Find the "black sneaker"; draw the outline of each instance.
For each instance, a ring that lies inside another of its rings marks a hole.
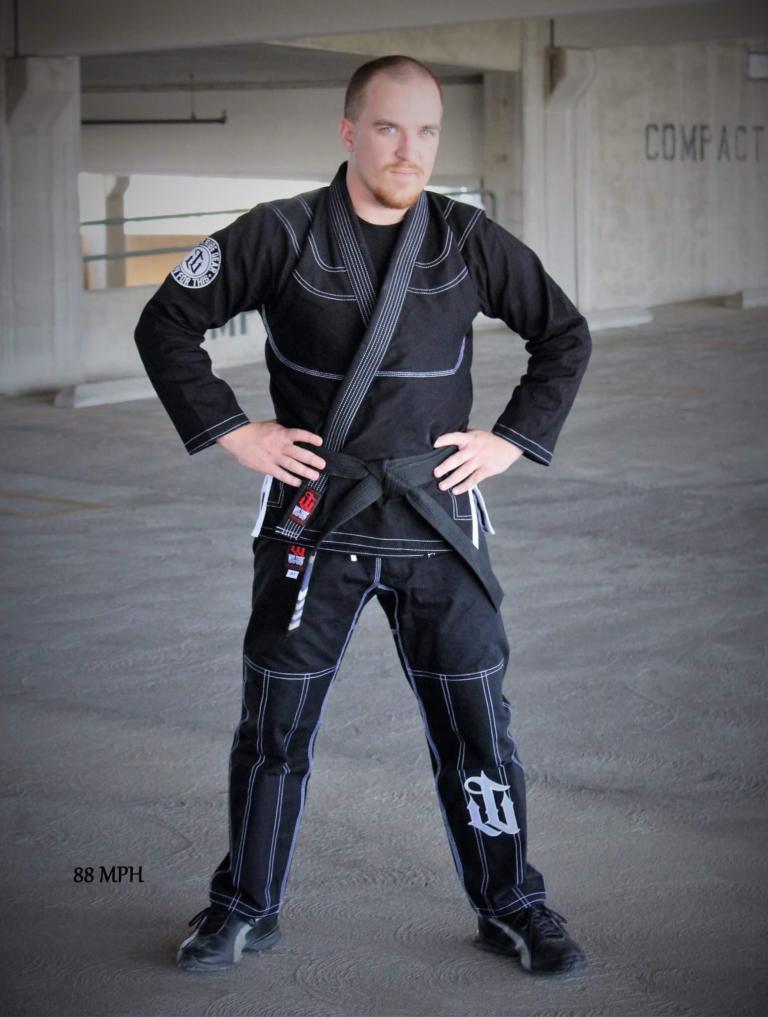
[[[505,918],[478,917],[478,934],[473,942],[482,949],[518,956],[522,967],[532,974],[540,975],[571,974],[581,971],[586,967],[586,960],[583,950],[566,932],[562,924],[568,920],[540,902],[520,910]]]
[[[196,930],[182,942],[177,952],[177,965],[186,970],[206,971],[227,969],[239,961],[243,951],[261,951],[274,946],[281,938],[277,914],[249,919],[222,906],[213,904],[201,910],[189,922],[189,926],[196,926]]]

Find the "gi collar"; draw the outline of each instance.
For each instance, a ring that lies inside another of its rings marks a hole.
[[[407,265],[407,278],[402,289],[403,300],[417,254],[425,235],[428,218],[428,206],[426,194],[423,190],[415,204],[410,207],[401,221],[401,228],[380,290],[377,295],[376,275],[357,215],[348,192],[346,181],[348,160],[340,164],[329,188],[329,206],[332,228],[364,323],[367,327],[376,311],[383,295],[390,290]],[[407,254],[410,246],[416,240],[416,246],[412,259]],[[407,255],[403,259],[403,249]]]
[[[327,197],[330,227],[357,302],[365,329],[347,372],[337,389],[323,428],[323,446],[314,449],[323,455],[342,451],[354,421],[388,349],[399,320],[417,257],[425,238],[429,216],[429,205],[424,191],[406,213],[380,291],[376,294],[365,243],[346,186],[347,163],[343,162],[329,187]],[[298,542],[304,529],[316,511],[328,484],[328,472],[323,470],[317,480],[306,480],[300,486],[276,532]],[[297,616],[293,621],[298,625],[314,558],[313,554],[306,571],[297,602]]]

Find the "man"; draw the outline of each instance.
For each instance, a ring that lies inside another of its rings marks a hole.
[[[508,726],[511,708],[501,689],[510,652],[499,608],[502,593],[491,567],[484,533],[493,532],[477,483],[509,468],[521,455],[547,466],[589,359],[591,341],[586,322],[529,248],[471,206],[425,191],[437,154],[442,115],[442,89],[427,67],[409,58],[395,56],[367,62],[350,78],[339,135],[348,155],[329,187],[257,206],[198,245],[171,273],[144,309],[134,336],[147,371],[190,455],[218,443],[242,465],[264,474],[259,515],[254,527],[252,613],[244,638],[242,711],[231,749],[229,787],[229,850],[211,877],[209,905],[191,919],[194,931],[178,948],[177,963],[186,970],[211,971],[232,966],[245,950],[262,951],[279,940],[278,918],[305,799],[323,704],[364,604],[376,596],[388,616],[400,661],[422,714],[436,789],[456,869],[478,921],[477,945],[516,957],[533,974],[573,972],[584,966],[584,954],[546,903],[543,877],[527,859],[524,776]],[[200,346],[205,330],[258,307],[267,331],[266,358],[276,419],[250,422]],[[529,367],[491,431],[470,428],[472,320],[479,311],[502,319],[528,342]]]

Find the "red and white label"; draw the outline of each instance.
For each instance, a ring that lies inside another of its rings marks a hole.
[[[295,544],[290,544],[286,554],[286,565],[287,569],[286,576],[289,578],[296,578],[305,568],[307,558],[306,556],[307,548],[301,545]]]
[[[306,523],[318,502],[318,494],[311,489],[307,489],[296,502],[290,514],[290,518],[302,526]]]

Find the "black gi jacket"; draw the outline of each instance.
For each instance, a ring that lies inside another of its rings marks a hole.
[[[143,309],[134,338],[149,378],[190,455],[215,444],[216,438],[249,422],[230,386],[212,372],[210,359],[201,345],[206,329],[220,327],[240,312],[258,309],[267,331],[265,355],[276,419],[283,425],[322,433],[331,404],[366,329],[363,304],[350,276],[358,271],[376,299],[376,275],[346,188],[346,161],[330,185],[290,198],[259,204],[204,240],[169,275]],[[535,252],[476,208],[426,190],[428,224],[410,278],[397,281],[407,288],[387,351],[348,432],[343,451],[366,461],[428,453],[439,434],[467,430],[472,402],[472,322],[478,311],[502,320],[526,341],[529,365],[491,431],[521,448],[527,458],[547,466],[591,355],[591,339],[586,320],[545,270]],[[329,550],[380,555],[412,555],[448,550],[450,545],[400,498],[381,498],[323,541]],[[430,494],[477,544],[477,527],[490,528],[479,489],[459,495],[439,491],[436,479]],[[276,531],[298,489],[267,477],[258,529],[267,538],[292,540]],[[328,492],[300,541],[310,547],[333,506],[354,482],[332,477]],[[343,238],[329,208],[332,187],[349,210],[348,235]],[[324,446],[310,446],[321,457]]]

